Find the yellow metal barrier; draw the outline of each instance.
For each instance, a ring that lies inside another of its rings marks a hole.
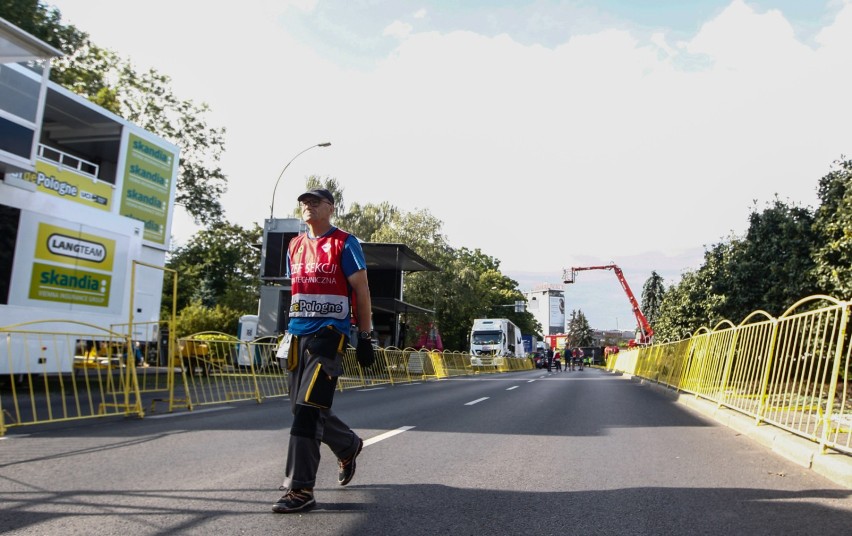
[[[180,371],[186,388],[186,396],[192,406],[231,402],[239,400],[254,400],[260,403],[263,398],[286,396],[288,392],[285,374],[276,356],[278,339],[270,338],[246,342],[227,334],[215,332],[205,332],[178,339],[172,368]]]
[[[224,333],[206,332],[175,339],[172,321],[111,326],[110,330],[62,320],[46,321],[40,330],[27,323],[0,328],[0,357],[12,373],[5,385],[0,385],[0,436],[10,427],[74,419],[133,414],[143,417],[146,403],[153,412],[161,401],[167,403],[169,413],[180,406],[190,410],[199,405],[221,404],[241,400],[254,400],[259,403],[265,398],[287,396],[289,392],[286,362],[277,357],[279,339],[270,337],[246,342]],[[377,348],[375,363],[366,369],[358,364],[354,348],[348,347],[344,354],[344,372],[338,382],[339,390],[484,373],[500,373],[535,368],[528,358],[494,358],[488,365],[474,366],[468,353],[408,348]],[[37,370],[21,364],[39,362]],[[76,324],[80,329],[59,329]]]
[[[0,435],[10,426],[91,418],[107,415],[144,415],[133,363],[126,360],[126,351],[130,341],[122,335],[90,324],[65,320],[47,320],[13,325],[0,328],[0,361],[9,372],[4,385],[0,385]]]
[[[689,339],[619,352],[607,357],[607,369],[636,375],[709,400],[755,418],[755,422],[770,424],[818,443],[821,449],[829,448],[852,454],[852,347],[848,333],[851,304],[827,296],[817,295],[800,300],[776,319],[763,311],[754,312],[736,326],[725,320],[712,330],[701,328]]]

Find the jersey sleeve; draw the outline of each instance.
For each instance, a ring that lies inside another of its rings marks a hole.
[[[366,269],[366,260],[360,242],[355,236],[350,234],[345,241],[342,258],[342,266],[344,274],[347,278],[358,271]]]

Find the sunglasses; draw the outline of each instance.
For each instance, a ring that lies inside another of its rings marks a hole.
[[[300,205],[304,207],[316,207],[323,203],[332,204],[326,200],[317,198],[309,198],[299,202]]]

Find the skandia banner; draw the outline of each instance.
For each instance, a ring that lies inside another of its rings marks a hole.
[[[42,300],[99,307],[109,307],[112,274],[116,245],[115,240],[42,222],[38,226],[36,245],[28,296],[31,300]]]
[[[76,268],[34,263],[29,295],[30,299],[44,300],[67,303],[76,303],[93,306],[108,307],[109,303],[111,275],[85,271]]]
[[[131,133],[128,138],[128,147],[126,153],[120,214],[144,222],[144,239],[159,244],[165,244],[168,237],[166,232],[173,176],[174,154],[141,137]]]

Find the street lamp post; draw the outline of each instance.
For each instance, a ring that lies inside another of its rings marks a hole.
[[[282,170],[277,179],[275,185],[272,196],[270,207],[270,221],[273,217],[275,195],[277,190],[277,187],[284,173],[289,166],[296,158],[305,152],[313,148],[318,147],[327,147],[331,145],[330,141],[313,145],[303,150],[295,155],[285,166]]]

